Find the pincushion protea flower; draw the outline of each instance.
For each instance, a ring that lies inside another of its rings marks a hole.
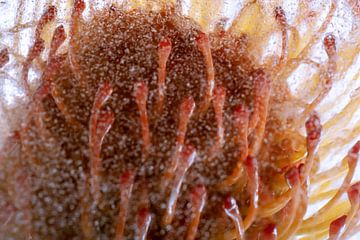
[[[32,23],[21,23],[27,1],[20,1],[16,27],[4,29],[2,38],[14,44],[0,48],[0,72],[6,81],[12,80],[22,87],[24,101],[16,118],[18,123],[10,126],[11,134],[5,139],[1,154],[0,217],[2,239],[273,239],[314,238],[346,239],[359,231],[359,183],[356,177],[359,150],[358,125],[354,121],[359,100],[356,86],[359,45],[359,5],[354,1],[323,1],[305,1],[298,3],[295,13],[280,2],[254,1],[240,2],[234,18],[225,19],[221,13],[230,4],[220,1],[194,1],[190,4],[174,2],[133,1],[100,5],[77,0],[61,8],[61,1],[54,5],[46,5],[43,14]],[[18,32],[27,27],[35,29],[28,50],[22,57]],[[349,29],[330,29],[340,17],[343,10],[349,15]],[[331,166],[332,151],[338,149],[349,151],[335,167]],[[298,90],[293,87],[299,83],[306,87]],[[350,96],[344,104],[340,101],[350,92]],[[3,112],[7,110],[6,102],[2,102]],[[335,112],[330,109],[342,104]],[[347,123],[349,131],[342,131]],[[13,72],[19,66],[19,75]],[[330,189],[340,182],[339,188]],[[316,203],[326,201],[319,207]]]

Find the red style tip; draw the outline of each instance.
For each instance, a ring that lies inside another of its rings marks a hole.
[[[51,5],[51,7],[50,5],[42,16],[40,21],[47,22],[53,21],[57,15],[57,8],[55,6]]]
[[[330,237],[335,236],[337,236],[344,227],[346,222],[347,217],[348,216],[344,215],[331,222],[329,230],[329,233]]]
[[[224,100],[226,95],[226,91],[225,88],[220,85],[218,85],[214,88],[213,93],[213,94],[215,98],[219,98],[220,100]]]
[[[186,145],[183,151],[182,152],[182,158],[185,163],[186,161],[186,166],[189,167],[192,165],[195,160],[196,156],[196,149],[191,145]]]
[[[86,6],[85,1],[83,0],[76,0],[74,3],[74,8],[75,12],[80,13],[81,13],[85,10]]]
[[[143,225],[150,214],[149,209],[147,208],[141,208],[138,213],[139,219],[139,225]]]
[[[120,177],[120,184],[122,185],[126,185],[132,182],[133,182],[134,176],[135,178],[135,173],[133,171],[129,170],[125,171]]]
[[[205,194],[206,196],[206,188],[203,184],[199,184],[199,185],[194,186],[191,191],[191,197],[193,202],[199,201]]]
[[[104,134],[106,134],[115,120],[115,116],[112,110],[103,110],[105,111],[100,111],[98,123],[98,129],[100,129],[104,128]]]
[[[281,25],[284,26],[286,25],[287,21],[285,12],[281,6],[279,6],[275,8],[274,12],[276,21]]]
[[[329,56],[334,55],[336,51],[336,40],[335,36],[331,33],[326,35],[323,41],[324,46],[326,51]]]
[[[306,165],[303,163],[302,163],[298,165],[298,169],[300,176],[303,176],[305,173],[306,169]]]
[[[51,89],[50,90],[50,85],[48,84],[43,84],[41,85],[40,85],[38,89],[35,92],[33,96],[33,99],[37,101],[41,101],[49,94]]]
[[[0,56],[0,68],[2,68],[7,62],[8,64],[9,58],[9,52],[7,48],[6,48],[2,50],[1,49]]]
[[[151,214],[148,208],[144,207],[146,208],[141,208],[138,213],[137,220],[137,236],[134,238],[137,240],[145,240],[147,237],[148,231],[151,224],[152,218]]]
[[[160,41],[159,46],[160,49],[171,49],[172,45],[171,41],[167,39],[163,39],[165,40]]]
[[[57,39],[64,41],[66,39],[66,35],[64,26],[63,25],[59,25],[61,26],[58,26],[55,30],[53,37],[53,41]]]
[[[259,98],[261,99],[263,98],[265,94],[267,94],[271,86],[271,80],[267,75],[263,69],[256,69],[252,74],[252,75],[254,79],[254,90],[257,92],[253,94],[256,94],[255,98]]]
[[[193,98],[191,97],[187,97],[189,98],[184,99],[182,103],[181,102],[180,110],[180,114],[183,114],[187,116],[193,115],[192,114],[195,108],[195,102]]]
[[[285,176],[288,184],[290,188],[294,188],[300,181],[300,177],[299,170],[297,167],[292,167],[286,172]]]
[[[277,239],[277,229],[275,224],[273,223],[271,223],[269,224],[265,227],[263,231],[263,235],[261,239],[268,240],[273,240]]]
[[[249,171],[254,171],[255,169],[256,167],[257,169],[257,162],[256,158],[251,156],[247,156],[246,161],[245,159],[244,164],[248,170]]]
[[[34,44],[32,48],[31,48],[28,56],[28,60],[31,61],[38,57],[43,51],[45,48],[45,44],[43,40],[41,39],[36,39]]]
[[[360,141],[358,141],[350,150],[347,157],[348,159],[348,165],[353,168],[355,168],[359,158],[360,145]]]
[[[53,58],[57,50],[66,39],[66,33],[64,28],[62,24],[55,29],[51,43],[50,52],[49,58]]]
[[[358,183],[353,184],[348,190],[347,192],[349,200],[350,200],[351,204],[353,204],[359,201],[360,201],[360,182],[356,182]]]
[[[201,32],[196,38],[196,40],[197,44],[201,44],[208,43],[209,41],[208,37],[205,33]]]
[[[148,94],[148,89],[147,85],[143,82],[138,82],[140,83],[135,84],[135,97],[140,100],[144,100],[146,101]]]
[[[355,142],[357,143],[351,148],[350,153],[353,154],[359,154],[360,148],[360,141],[357,141],[359,142]]]
[[[322,128],[319,116],[318,115],[316,112],[313,112],[309,118],[306,122],[305,127],[306,127],[307,139],[310,140],[314,141],[315,140],[319,140],[321,134]]]
[[[228,210],[228,211],[233,209],[237,207],[237,203],[235,198],[230,196],[229,196],[225,198],[224,201],[224,209]]]
[[[236,106],[234,110],[234,116],[236,120],[241,119],[245,118],[244,117],[248,118],[250,114],[250,112],[248,108],[247,108],[245,104],[240,104]]]

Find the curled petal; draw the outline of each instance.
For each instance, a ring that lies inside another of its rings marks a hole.
[[[110,110],[108,111],[100,112],[99,119],[96,130],[96,135],[92,136],[93,142],[91,150],[90,148],[91,154],[91,182],[92,192],[96,201],[98,201],[100,196],[100,184],[101,172],[102,162],[100,157],[102,144],[104,139],[106,135],[109,131],[112,126],[115,119],[114,113]]]
[[[135,85],[135,93],[136,103],[137,103],[140,115],[140,120],[142,131],[143,147],[144,157],[148,154],[150,146],[150,133],[148,116],[147,111],[147,107],[148,89],[147,85],[143,82],[141,82]]]
[[[172,45],[170,41],[171,40],[165,39],[159,43],[158,54],[158,66],[159,64],[158,73],[158,97],[156,105],[156,112],[159,113],[162,111],[164,102],[165,92],[166,87],[165,83],[166,75],[166,65],[170,55],[172,49]]]
[[[84,81],[82,77],[81,76],[81,70],[76,55],[76,51],[78,47],[78,43],[76,41],[76,37],[78,33],[79,29],[79,26],[82,14],[85,9],[86,5],[84,0],[75,0],[72,11],[70,27],[70,38],[68,55],[70,64],[70,66],[76,78],[80,83],[80,86],[84,86]]]
[[[293,168],[289,169],[285,175],[287,181],[289,186],[291,189],[291,200],[287,207],[282,210],[282,212],[284,216],[281,223],[278,226],[279,232],[279,236],[280,238],[285,235],[289,232],[289,230],[296,219],[295,219],[300,201],[301,201],[301,185],[300,172],[298,167],[291,167]]]
[[[224,135],[223,116],[223,110],[225,102],[226,94],[226,90],[220,85],[218,85],[214,90],[214,98],[213,103],[217,125],[217,144],[220,148],[224,143]]]
[[[254,104],[253,111],[250,117],[249,124],[249,134],[253,133],[253,138],[250,145],[250,155],[256,156],[260,150],[261,146],[262,146],[266,123],[268,114],[270,97],[271,91],[271,81],[263,69],[258,69],[253,73],[254,77],[254,94],[253,98]]]
[[[132,170],[128,170],[121,175],[119,181],[120,194],[119,211],[118,217],[116,225],[115,240],[119,240],[123,239],[123,237],[125,226],[128,211],[130,206],[129,205],[130,200],[132,193],[135,178],[135,174]]]
[[[287,31],[288,27],[286,16],[284,10],[282,9],[283,8],[279,6],[275,8],[275,18],[281,29],[282,33],[282,50],[280,59],[280,63],[283,63],[286,58],[288,54],[288,47],[289,43]]]
[[[259,181],[258,164],[257,159],[253,157],[249,156],[248,157],[244,164],[245,164],[246,170],[248,177],[248,191],[250,194],[250,206],[246,217],[244,220],[244,228],[247,229],[251,226],[251,224],[255,221],[258,210],[259,194]]]
[[[90,137],[89,141],[91,146],[93,140],[92,139],[93,136],[96,136],[96,131],[100,110],[106,102],[110,97],[113,91],[113,90],[112,86],[108,83],[104,83],[106,84],[101,85],[96,94],[94,102],[91,113],[90,122]]]
[[[183,100],[180,106],[179,120],[177,133],[177,137],[176,142],[175,151],[171,158],[170,163],[170,164],[164,175],[164,188],[166,188],[169,182],[173,176],[178,165],[178,163],[183,147],[187,130],[187,126],[190,119],[194,111],[195,107],[195,102],[193,98],[192,97],[188,97]]]
[[[313,112],[305,124],[306,132],[307,155],[305,165],[303,171],[301,171],[302,175],[302,182],[306,181],[309,178],[311,170],[313,166],[314,162],[314,158],[319,145],[320,140],[321,136],[322,128],[320,121],[320,119],[316,112]]]
[[[302,230],[305,230],[304,231],[308,228],[315,226],[320,222],[321,224],[322,217],[325,213],[329,211],[339,200],[344,193],[349,189],[351,181],[352,181],[358,161],[359,156],[358,155],[360,148],[360,144],[358,141],[350,150],[347,155],[346,157],[348,160],[348,172],[343,182],[334,196],[320,209],[312,216],[304,221],[303,223]]]
[[[162,223],[164,226],[170,224],[172,222],[175,212],[177,200],[180,193],[182,183],[183,183],[187,171],[191,166],[194,162],[196,157],[196,150],[193,146],[189,145],[187,145],[182,152],[181,156],[181,160],[177,169],[176,170],[172,188],[168,202],[166,211]]]
[[[196,186],[191,189],[191,197],[192,211],[192,215],[189,227],[187,233],[186,240],[191,240],[195,239],[201,215],[202,212],[205,205],[206,199],[206,195],[207,195],[205,186],[201,184]]]
[[[201,105],[200,108],[200,112],[203,112],[207,110],[210,104],[211,98],[212,100],[213,89],[215,85],[215,73],[211,51],[210,41],[208,37],[205,33],[200,33],[196,39],[196,42],[200,52],[201,52],[204,58],[205,62],[207,78],[207,83],[205,93],[203,96],[203,100]]]
[[[226,197],[224,201],[223,207],[226,214],[232,221],[235,227],[237,234],[237,238],[238,240],[245,239],[245,230],[243,221],[235,198],[228,196],[230,197]]]
[[[300,178],[299,171],[297,167],[293,167],[289,170],[288,170],[285,176],[287,180],[288,184],[291,187],[289,188],[293,188],[299,184]]]
[[[100,156],[101,152],[101,147],[105,136],[110,129],[115,119],[114,112],[110,111],[101,112],[101,109],[106,102],[109,98],[112,92],[112,88],[110,84],[105,83],[98,90],[96,94],[90,118],[89,129],[89,146],[90,150],[91,170],[91,189],[93,196],[94,194],[95,201],[98,201],[100,197],[100,178],[101,160]]]
[[[345,238],[349,237],[351,231],[356,228],[357,223],[359,223],[360,219],[360,182],[357,182],[350,187],[347,193],[351,206],[350,210],[347,215],[344,232],[342,235],[342,238],[347,239]]]
[[[293,219],[294,219],[287,231],[283,233],[281,237],[279,235],[279,239],[283,240],[292,239],[302,225],[304,216],[307,210],[308,203],[307,188],[308,187],[306,183],[305,183],[301,186],[300,190],[301,188],[299,195],[299,203],[296,208],[296,213]]]
[[[235,108],[234,113],[234,124],[237,130],[238,141],[240,146],[240,152],[236,166],[231,175],[226,178],[219,186],[220,188],[230,186],[236,183],[237,180],[241,177],[243,170],[243,164],[245,160],[248,155],[248,131],[249,115],[249,111],[245,105],[241,104]]]

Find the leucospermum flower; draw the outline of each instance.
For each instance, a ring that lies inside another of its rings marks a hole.
[[[38,6],[24,0],[4,4],[14,10],[4,15],[1,34],[0,63],[2,83],[3,144],[0,161],[0,236],[4,239],[278,239],[345,239],[359,232],[359,176],[357,168],[360,146],[357,107],[359,103],[358,85],[359,61],[359,7],[356,1],[205,1],[50,1]],[[17,87],[9,94],[12,85]]]

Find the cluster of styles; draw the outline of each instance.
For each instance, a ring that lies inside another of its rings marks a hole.
[[[333,220],[326,228],[331,239],[349,236],[356,231],[360,207],[359,183],[350,184],[358,161],[360,141],[351,149],[346,157],[349,167],[348,174],[335,196],[313,216],[304,220],[308,204],[309,183],[317,170],[318,150],[322,128],[318,114],[313,110],[331,90],[336,64],[336,38],[330,33],[322,41],[328,57],[323,91],[306,108],[299,118],[306,131],[305,137],[297,133],[295,123],[284,124],[271,110],[287,96],[285,90],[280,97],[276,96],[275,81],[306,59],[287,59],[289,25],[282,7],[274,8],[274,16],[282,33],[282,53],[275,67],[257,66],[247,52],[247,36],[235,36],[219,27],[215,32],[208,34],[201,32],[200,27],[173,7],[165,7],[162,11],[126,10],[112,6],[98,11],[88,21],[83,18],[85,3],[81,0],[76,0],[73,7],[68,37],[63,26],[56,26],[40,80],[40,86],[34,91],[28,83],[29,70],[33,61],[45,52],[45,43],[41,36],[46,24],[56,20],[57,9],[50,5],[37,24],[34,42],[23,64],[22,81],[29,103],[20,128],[8,139],[1,154],[1,181],[0,196],[2,209],[1,221],[13,213],[17,216],[8,220],[5,236],[17,239],[103,239],[289,239],[320,224],[322,217],[347,191],[351,206],[348,214]],[[0,68],[8,64],[10,53],[5,48],[0,54]],[[319,32],[325,29],[335,9],[334,5]],[[59,51],[68,38],[66,51]]]

